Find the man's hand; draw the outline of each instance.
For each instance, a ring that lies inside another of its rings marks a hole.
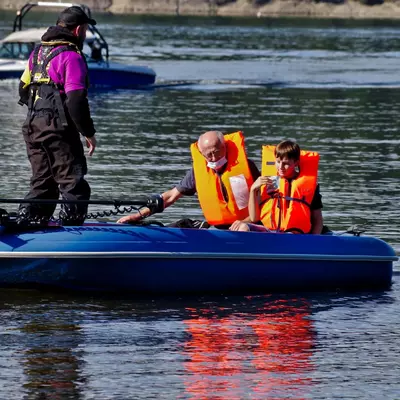
[[[96,147],[97,141],[95,135],[91,137],[85,137],[86,140],[86,144],[89,149],[88,152],[88,156],[92,156]]]
[[[141,220],[142,219],[142,215],[138,213],[134,213],[136,214],[129,215],[121,218],[116,222],[119,223],[126,223],[124,224],[134,223]]]

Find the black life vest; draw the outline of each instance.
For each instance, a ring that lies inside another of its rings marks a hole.
[[[31,120],[36,117],[45,117],[45,122],[47,126],[54,124],[55,129],[64,128],[68,126],[68,122],[64,107],[66,96],[62,91],[64,89],[62,85],[58,84],[52,80],[48,73],[48,69],[50,61],[63,52],[68,51],[74,51],[81,55],[86,62],[85,58],[80,51],[77,46],[71,43],[65,44],[67,42],[51,42],[51,44],[41,44],[35,47],[32,59],[32,66],[29,86],[28,112],[28,116]],[[56,123],[56,116],[60,120],[62,127]],[[88,88],[88,77],[85,84]]]

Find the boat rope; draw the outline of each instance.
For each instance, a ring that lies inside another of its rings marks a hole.
[[[105,210],[95,212],[91,212],[83,215],[72,214],[74,215],[68,215],[64,210],[60,210],[59,217],[52,216],[49,218],[20,213],[9,213],[4,209],[0,208],[0,225],[9,227],[13,225],[25,226],[43,226],[48,225],[49,222],[58,225],[71,225],[71,223],[75,221],[94,220],[96,219],[120,215],[126,213],[139,212],[139,208],[135,206],[123,207],[115,206],[115,209]]]
[[[162,212],[164,208],[164,203],[161,195],[154,195],[144,199],[127,201],[117,200],[71,200],[29,199],[0,199],[0,203],[12,203],[41,205],[48,204],[63,204],[57,219],[55,216],[45,216],[30,214],[27,208],[20,206],[19,212],[8,213],[6,209],[0,208],[0,225],[8,227],[46,227],[49,223],[59,225],[81,225],[86,220],[94,220],[98,218],[102,218],[115,216],[126,213],[140,212],[141,208],[146,207],[150,209],[152,214]],[[74,212],[74,206],[81,204],[113,205],[113,209],[81,214]]]
[[[358,225],[353,225],[350,227],[345,231],[340,233],[336,233],[338,236],[346,234],[351,234],[355,236],[359,236],[366,231],[367,231],[367,224],[362,224]]]

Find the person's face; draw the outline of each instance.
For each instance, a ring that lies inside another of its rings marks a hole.
[[[276,158],[275,165],[276,163],[276,167],[278,174],[281,178],[285,178],[289,179],[294,177],[297,173],[296,168],[299,164],[299,161],[296,161],[287,157],[282,157],[284,158]]]
[[[83,43],[86,38],[86,33],[88,28],[88,24],[84,24],[79,27],[78,36],[81,42]]]
[[[83,48],[83,44],[86,38],[86,34],[88,26],[87,24],[82,24],[84,25],[80,25],[75,28],[74,33],[78,38],[79,40],[81,50]]]
[[[225,145],[219,142],[218,143],[212,144],[205,147],[201,152],[202,154],[208,162],[216,162],[218,161],[225,156],[226,156],[226,150]]]

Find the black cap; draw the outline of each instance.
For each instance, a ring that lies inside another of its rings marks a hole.
[[[81,7],[77,6],[74,6],[67,8],[61,12],[58,18],[57,23],[63,22],[68,28],[75,27],[81,25],[87,24],[96,25],[96,21],[93,19],[88,17]]]

